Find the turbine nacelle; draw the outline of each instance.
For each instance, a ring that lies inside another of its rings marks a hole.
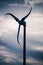
[[[26,26],[26,21],[19,20],[21,21],[17,23],[21,24],[19,25]]]

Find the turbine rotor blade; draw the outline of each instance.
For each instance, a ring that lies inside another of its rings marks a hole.
[[[29,16],[32,10],[32,6],[30,10],[30,11],[26,16],[21,19],[23,21]]]
[[[20,23],[19,26],[17,36],[17,40],[18,44],[20,44],[19,40],[19,36],[20,28]]]
[[[5,15],[11,15],[19,24],[19,19],[17,17],[10,13],[6,13]]]

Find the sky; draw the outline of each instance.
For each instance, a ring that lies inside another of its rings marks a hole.
[[[17,36],[18,26],[19,26],[17,22],[10,16],[5,16],[6,13],[11,13],[17,17],[21,20],[21,18],[22,18],[26,15],[27,15],[30,10],[31,6],[32,8],[32,12],[31,13],[25,21],[26,21],[26,61],[27,65],[43,65],[43,0],[0,0],[0,64],[1,62],[8,63],[15,63],[13,64],[17,65],[17,63],[20,65],[22,65],[23,61],[23,26],[21,26],[19,38],[20,42],[20,46],[17,42]]]

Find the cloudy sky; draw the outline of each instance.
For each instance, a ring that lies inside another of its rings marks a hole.
[[[11,16],[5,16],[6,13],[12,13],[13,14],[20,19],[26,15],[26,13],[27,15],[30,10],[30,7],[32,7],[32,11],[29,17],[25,20],[26,22],[26,61],[28,65],[30,64],[31,65],[43,65],[43,0],[0,0],[0,64],[1,62],[8,63],[15,63],[15,65],[17,65],[18,62],[18,64],[21,63],[20,65],[22,65],[23,59],[23,28],[21,25],[20,36],[19,35],[20,42],[20,46],[17,42],[17,38],[18,24]]]

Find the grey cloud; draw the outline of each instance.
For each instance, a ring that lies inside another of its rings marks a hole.
[[[26,55],[28,59],[30,58],[34,58],[35,59],[39,62],[40,60],[40,63],[43,61],[43,52],[39,50],[40,51],[33,49],[32,51],[31,46],[34,45],[37,47],[38,46],[39,48],[40,45],[43,46],[43,42],[41,43],[37,37],[37,40],[35,36],[35,40],[33,37],[29,39],[27,43],[29,46],[30,44],[30,48],[28,48],[26,52],[27,52],[27,55]],[[19,49],[14,47],[13,49],[13,47],[11,48],[14,53],[18,55],[16,56],[20,59],[24,58],[22,57],[23,55],[22,54],[22,50],[21,52],[22,48],[21,50],[19,46]],[[29,41],[30,41],[30,42],[29,43]],[[5,43],[5,42],[4,41],[4,43]],[[7,46],[7,45],[6,44],[6,46]],[[37,63],[36,62],[36,64],[37,64]],[[40,64],[40,65],[41,65],[42,64]]]
[[[38,45],[38,47],[43,46],[43,42],[42,38],[43,40],[43,35],[29,35],[31,36],[27,37],[26,42],[27,40],[26,44],[27,42],[27,46],[30,46],[29,48],[31,48],[31,46],[35,46],[37,47]]]
[[[29,57],[36,59],[38,61],[43,62],[43,52],[39,51],[32,50],[28,50],[27,53],[27,58],[31,58]]]
[[[17,50],[15,51],[17,52],[15,52],[9,48],[5,46],[1,45],[0,46],[0,64],[1,62],[4,63],[2,62],[7,63],[14,63],[15,64],[20,63],[18,64],[22,63],[18,60],[23,58],[21,58],[22,53],[21,55],[22,52],[18,54]]]
[[[43,41],[39,40],[39,37],[40,37],[41,40],[41,36],[37,37],[39,36],[37,35],[36,37],[35,35],[31,37],[30,35],[27,41],[27,42],[26,46],[27,44],[26,48],[27,50],[25,51],[27,51],[26,55],[27,59],[32,58],[36,60],[37,61],[35,64],[39,64],[37,63],[38,62],[41,62],[39,63],[40,65],[43,64],[43,49],[41,52],[40,48],[41,50],[40,46],[41,47],[43,48]],[[35,49],[36,46],[37,49]],[[38,48],[37,47],[39,47],[39,51]],[[43,37],[43,36],[42,35],[42,37]],[[28,47],[28,48],[27,49],[27,47]],[[33,49],[33,47],[34,47],[34,48]],[[33,61],[34,61],[34,60],[33,59]],[[34,62],[33,64],[34,65]]]
[[[8,50],[9,49],[12,53],[17,54],[15,55],[19,58],[17,59],[23,58],[23,50],[18,46],[17,48],[15,45],[11,45],[10,43],[2,41],[0,41],[0,46],[4,46],[4,47],[8,48],[8,49],[5,50],[6,49],[2,49],[5,51],[10,51]],[[0,48],[0,50],[1,50],[1,49]]]
[[[8,3],[6,4],[11,3],[18,4],[22,4],[26,1],[24,0],[1,0],[0,2],[1,4],[5,4]]]
[[[39,2],[41,3],[35,4],[36,8],[38,7],[43,8],[43,2]]]
[[[40,8],[41,4],[43,4],[43,0],[27,0],[27,4],[31,6],[37,6],[37,4]]]
[[[1,45],[0,46],[0,62],[10,62],[8,63],[16,61],[16,57],[15,54],[10,51],[11,50],[6,47]],[[6,50],[5,51],[5,49],[6,49]]]
[[[6,9],[11,6],[13,6],[18,5],[16,6],[25,4],[25,0],[0,0],[0,11],[4,12],[5,10]]]
[[[43,0],[26,0],[30,3],[34,3],[32,2],[37,3],[43,2]]]

